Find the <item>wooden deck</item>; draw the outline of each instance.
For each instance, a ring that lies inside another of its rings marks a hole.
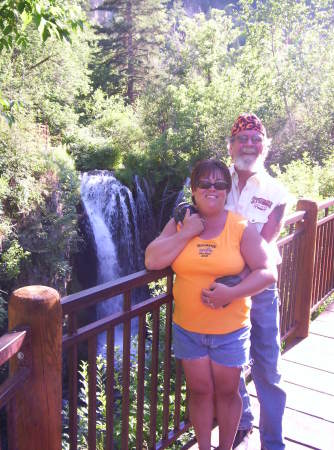
[[[334,450],[334,302],[324,312],[311,322],[309,337],[296,343],[283,354],[282,368],[287,396],[287,405],[284,420],[284,426],[287,450],[303,449],[324,450]],[[248,441],[239,445],[237,450],[261,450],[258,427],[259,407],[254,386],[251,382],[248,386],[253,406],[253,411],[256,417],[256,426]],[[214,429],[212,435],[212,447],[215,448],[218,444],[218,430]],[[190,449],[198,449],[197,444]]]

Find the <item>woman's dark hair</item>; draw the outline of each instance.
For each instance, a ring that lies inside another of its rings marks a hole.
[[[208,159],[202,160],[197,162],[194,167],[192,171],[191,178],[191,189],[195,190],[198,186],[201,177],[207,177],[214,173],[218,172],[222,174],[224,179],[228,184],[227,192],[230,192],[232,182],[230,173],[228,167],[222,162],[216,159]]]

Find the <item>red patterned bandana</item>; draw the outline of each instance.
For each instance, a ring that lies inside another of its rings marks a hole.
[[[266,131],[264,126],[259,118],[254,114],[248,113],[244,113],[239,116],[236,120],[231,130],[231,136],[234,136],[240,132],[246,130],[255,130],[265,136],[266,135]]]

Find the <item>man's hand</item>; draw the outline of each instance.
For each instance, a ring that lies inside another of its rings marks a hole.
[[[208,289],[203,289],[201,297],[203,303],[207,306],[211,308],[216,309],[227,306],[231,302],[232,298],[232,288],[220,283],[213,282]]]

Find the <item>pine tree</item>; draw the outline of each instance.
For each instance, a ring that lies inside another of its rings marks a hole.
[[[133,103],[136,97],[156,73],[160,54],[160,48],[164,40],[167,24],[166,20],[167,6],[167,0],[106,0],[96,9],[110,12],[111,19],[97,27],[101,36],[99,43],[99,51],[97,56],[98,66],[95,72],[95,81],[97,86],[101,86],[109,95],[117,93],[123,94],[129,103]]]

